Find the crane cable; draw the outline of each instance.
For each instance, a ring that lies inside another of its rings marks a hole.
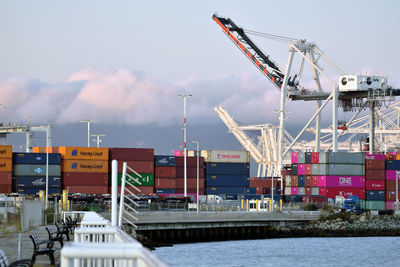
[[[264,33],[263,32],[259,32],[251,30],[248,30],[244,29],[244,32],[250,34],[262,37],[273,39],[277,41],[286,42],[288,43],[293,42],[297,42],[302,40],[294,38],[293,38],[276,35]]]

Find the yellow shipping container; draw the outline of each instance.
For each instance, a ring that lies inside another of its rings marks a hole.
[[[107,161],[109,157],[108,148],[80,147],[59,147],[58,152],[59,153],[61,153],[63,159],[69,160],[72,159],[95,160],[105,160]]]
[[[2,158],[11,159],[12,157],[12,146],[10,145],[0,145],[0,158]]]
[[[91,173],[108,173],[108,161],[90,160],[63,160],[62,167],[62,172],[72,172]]]
[[[12,159],[0,159],[0,172],[11,172],[12,170]]]

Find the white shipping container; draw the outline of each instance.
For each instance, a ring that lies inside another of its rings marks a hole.
[[[290,175],[286,175],[285,178],[285,186],[291,186],[291,176]]]
[[[250,158],[249,151],[242,151],[222,150],[202,150],[201,152],[201,156],[204,157],[204,161],[206,162],[221,163],[248,163],[250,162]]]
[[[312,187],[311,191],[312,189],[312,195],[319,195],[319,187]]]
[[[305,195],[305,188],[303,187],[298,187],[298,195]]]
[[[291,195],[291,187],[285,187],[285,195]]]

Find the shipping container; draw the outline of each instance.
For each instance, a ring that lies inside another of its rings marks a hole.
[[[285,187],[284,192],[285,195],[291,195],[291,187]]]
[[[305,195],[305,187],[298,187],[298,195]]]
[[[11,183],[8,185],[0,185],[0,193],[7,194],[13,193],[12,192],[12,185]]]
[[[298,162],[299,164],[303,164],[307,163],[305,161],[305,152],[298,152]]]
[[[365,177],[363,176],[319,176],[319,187],[345,187],[364,188],[365,186]]]
[[[386,170],[385,175],[386,175],[385,178],[387,180],[393,180],[395,181],[397,176],[397,180],[400,180],[400,171],[392,170]]]
[[[12,170],[12,159],[2,158],[0,158],[0,172],[11,172]]]
[[[46,165],[30,164],[15,164],[13,167],[13,175],[16,176],[42,176],[46,175]],[[48,175],[51,176],[61,176],[61,166],[59,165],[48,165]]]
[[[109,156],[110,160],[116,160],[120,161],[121,160],[126,161],[124,160],[133,161],[154,161],[154,149],[152,148],[110,148],[109,151]]]
[[[312,184],[312,176],[306,175],[305,178],[305,185],[306,187],[310,187],[314,186]]]
[[[272,188],[262,188],[261,193],[262,194],[267,195],[271,195],[272,190],[270,189]],[[280,195],[281,193],[281,189],[279,188],[274,188],[273,193],[274,191],[274,195]]]
[[[385,170],[366,170],[365,173],[366,180],[385,180]]]
[[[250,170],[250,164],[248,163],[216,163],[208,162],[206,163],[205,164],[205,171],[207,175],[212,175],[225,174],[223,175],[232,174],[241,175],[241,174],[249,176]]]
[[[285,186],[291,186],[291,176],[287,175],[285,178]]]
[[[365,155],[365,159],[370,160],[385,160],[386,158],[387,157],[383,154],[371,154],[368,153]]]
[[[187,188],[187,195],[196,194],[197,194],[197,188]],[[176,188],[176,194],[184,194],[184,188]],[[199,195],[204,195],[206,194],[206,190],[205,188],[203,189],[199,189]],[[229,194],[232,195],[237,195],[235,194]]]
[[[108,185],[109,175],[108,173],[89,173],[69,172],[65,172],[67,173],[62,173],[62,179],[63,185],[82,186],[94,185],[101,186],[106,186]]]
[[[291,202],[302,202],[303,196],[293,195],[288,196],[284,197],[286,198],[286,201]]]
[[[400,170],[400,160],[388,160],[384,163],[386,163],[386,170]]]
[[[109,155],[108,148],[86,147],[70,147],[62,146],[64,147],[59,147],[59,152],[64,160],[78,160],[76,159],[85,160],[89,160],[106,161],[109,159]]]
[[[128,166],[134,170],[139,173],[154,173],[154,161],[121,161],[119,162],[118,163],[118,172],[121,173],[122,173],[123,167],[123,162],[126,162]],[[111,166],[110,164],[110,168],[111,170]]]
[[[272,185],[272,177],[250,177],[250,187],[271,187]],[[274,177],[274,187],[280,187],[280,178],[278,177]],[[288,180],[290,181],[290,175]],[[289,185],[290,187],[290,183],[289,181]]]
[[[366,158],[365,163],[366,170],[384,170],[385,168],[385,160],[379,160],[367,159]]]
[[[197,178],[197,167],[187,167],[187,174],[186,172],[187,177],[192,178]],[[179,178],[183,178],[184,176],[184,169],[183,165],[182,167],[177,166],[176,169],[176,177]],[[199,168],[199,176],[200,178],[204,178],[204,168]]]
[[[141,191],[139,192],[135,191],[134,193],[138,194],[139,195],[149,195],[154,194],[154,187],[152,186],[137,186],[137,188]],[[118,194],[122,193],[121,192],[121,186],[118,186]]]
[[[48,146],[50,147],[32,147],[32,153],[59,153],[59,151],[58,147],[54,147]]]
[[[385,183],[385,189],[389,191],[395,191],[396,189],[396,180],[386,180]],[[400,192],[400,181],[397,182],[398,189]]]
[[[31,187],[45,187],[46,185],[46,177],[44,176],[40,177],[36,176],[17,176],[19,177],[14,177],[15,183],[16,188]],[[62,185],[60,176],[52,176],[48,177],[48,186],[52,188],[54,187],[61,188]]]
[[[319,152],[312,152],[312,162],[310,163],[314,164],[318,164],[319,162]]]
[[[319,164],[318,167],[318,173],[319,175],[340,176],[365,176],[365,169],[364,165],[339,164]],[[313,175],[317,175],[314,172],[314,167],[313,170]],[[315,166],[314,164],[313,167]]]
[[[292,175],[298,175],[298,164],[292,164]]]
[[[371,210],[385,210],[385,201],[368,201],[367,199],[366,204],[366,209]]]
[[[298,175],[298,187],[305,187],[305,176],[303,175]]]
[[[173,187],[173,189],[169,188],[155,188],[154,190],[156,194],[172,194],[176,193],[176,191]]]
[[[385,201],[385,209],[388,210],[396,210],[396,202],[394,201]],[[400,209],[400,204],[399,202],[398,208]]]
[[[311,164],[312,162],[312,152],[305,152],[305,164]]]
[[[62,169],[63,172],[70,172],[89,173],[108,173],[108,161],[92,160],[63,160]],[[53,165],[51,166],[55,166],[57,165]]]
[[[291,164],[297,164],[298,162],[298,152],[291,152]]]
[[[318,187],[319,185],[319,176],[312,176],[312,187]]]
[[[206,189],[206,193],[209,195],[229,194],[235,195],[240,194],[249,194],[249,188],[245,187],[207,187]]]
[[[295,187],[299,186],[298,185],[298,176],[296,175],[292,175],[291,178],[290,186]]]
[[[0,172],[0,185],[11,185],[12,183],[12,173],[10,172]]]
[[[312,164],[305,164],[305,175],[312,175]]]
[[[319,191],[319,187],[312,187],[311,191],[312,189],[312,191],[311,195],[315,196],[320,195]]]
[[[209,187],[249,187],[250,185],[250,181],[248,176],[246,175],[207,175],[205,181],[206,185]]]
[[[396,191],[387,191],[389,190],[385,191],[385,200],[388,201],[396,201]],[[398,195],[399,197],[400,200],[400,191],[398,191],[399,193]]]
[[[367,180],[366,183],[366,190],[385,190],[385,181],[383,180]]]
[[[155,178],[155,185],[154,183],[155,188],[170,189],[175,189],[176,187],[176,178],[174,177],[172,178]]]
[[[304,187],[305,191],[304,195],[312,195],[312,188],[310,187]]]
[[[347,153],[349,152],[320,152],[319,155],[319,163],[326,164],[347,164],[360,165],[364,164],[365,158],[364,160],[365,154],[364,152]]]
[[[34,195],[38,195],[40,190],[41,190],[45,191],[47,189],[44,187],[20,187],[22,188],[17,187],[15,191],[17,193],[21,194]],[[61,194],[62,189],[61,188],[51,187],[53,188],[48,188],[48,194]]]
[[[298,194],[299,192],[298,187],[291,187],[291,195],[300,195]]]
[[[187,157],[186,160],[186,166],[189,167],[197,167],[197,157]],[[179,167],[184,167],[184,157],[176,157],[176,166]],[[199,167],[200,169],[204,168],[204,158],[200,157],[199,160]]]
[[[298,175],[306,175],[305,170],[305,164],[298,164]]]
[[[222,163],[250,163],[250,158],[249,151],[238,151],[218,150],[202,150],[201,153],[201,157],[203,157],[205,162]]]
[[[319,190],[320,195],[323,195],[329,198],[335,199],[336,196],[343,196],[346,198],[348,198],[350,196],[359,196],[360,199],[365,199],[365,189],[363,188],[338,188],[330,187],[328,188],[320,187]]]
[[[154,159],[155,163],[155,166],[158,167],[160,166],[165,167],[172,167],[176,166],[176,160],[175,156],[157,155],[156,154]]]
[[[170,167],[160,166],[156,166],[155,169],[155,178],[171,178],[171,177],[175,178],[176,176],[176,167]]]
[[[383,190],[368,190],[370,191],[366,191],[366,200],[375,201],[385,201],[385,191]]]
[[[193,189],[197,188],[197,178],[187,178],[187,186],[188,190],[189,188]],[[176,178],[176,188],[184,188],[184,178]],[[204,189],[205,187],[205,180],[206,179],[203,178],[199,179],[199,187],[200,189]]]
[[[80,185],[79,186],[75,185],[66,185],[68,186],[64,186],[64,189],[68,191],[68,193],[73,193],[92,194],[107,194],[109,190],[109,187],[107,186],[99,186],[101,185],[96,186],[92,185],[88,186]]]
[[[17,152],[19,153],[13,153],[13,164],[46,164],[47,158],[47,157],[46,153],[21,153]],[[48,156],[48,164],[51,165],[61,165],[61,154],[57,153],[49,153]]]
[[[11,159],[12,157],[12,146],[10,145],[0,145],[0,158],[3,159]]]
[[[154,174],[152,173],[138,173],[143,177],[139,178],[139,176],[133,173],[128,173],[133,179],[131,179],[127,174],[126,179],[126,180],[136,186],[140,185],[143,186],[154,186]],[[122,173],[118,173],[118,185],[121,185],[122,179]],[[137,182],[138,180],[140,183],[140,184]]]

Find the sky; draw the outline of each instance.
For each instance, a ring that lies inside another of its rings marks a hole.
[[[92,133],[104,133],[102,146],[154,147],[157,154],[165,154],[182,147],[183,101],[177,94],[193,94],[188,100],[188,141],[197,140],[203,149],[243,149],[214,112],[214,106],[222,105],[235,119],[244,124],[277,123],[280,93],[249,61],[231,42],[211,18],[216,11],[219,16],[229,17],[238,25],[250,30],[302,39],[315,43],[336,64],[347,74],[376,74],[388,76],[390,85],[400,88],[400,58],[398,50],[400,46],[400,32],[397,18],[400,5],[397,1],[309,1],[103,1],[42,1],[0,1],[0,120],[6,123],[26,123],[30,120],[33,125],[53,124],[53,145],[87,145],[86,126],[78,121],[89,119],[99,121],[92,126]],[[289,102],[287,126],[294,133],[298,132],[315,111],[315,104],[307,102]],[[288,44],[254,36],[250,36],[257,45],[281,66],[285,66],[288,55]],[[15,144],[24,142],[24,136],[14,134],[2,142]],[[313,82],[310,72],[304,71],[301,82],[307,86]],[[328,126],[331,115],[328,108],[323,115],[324,123]],[[33,142],[43,146],[43,136],[37,133]],[[336,80],[339,75],[326,68],[331,78]],[[340,114],[345,121],[352,114]],[[331,90],[327,83],[323,82],[324,90]]]

